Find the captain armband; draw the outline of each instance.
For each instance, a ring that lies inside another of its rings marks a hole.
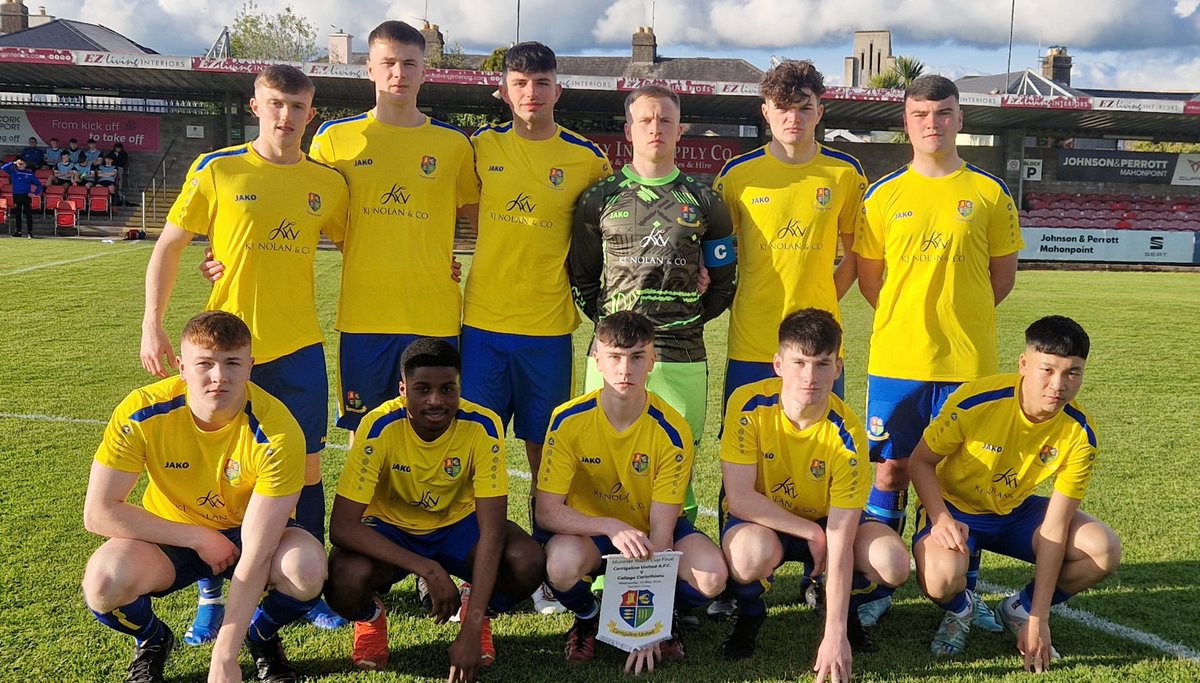
[[[719,239],[704,241],[700,244],[703,251],[705,268],[713,268],[736,264],[735,237],[730,235]]]

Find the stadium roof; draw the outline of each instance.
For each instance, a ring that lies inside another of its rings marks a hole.
[[[577,56],[563,55],[556,58],[559,73],[583,76],[602,76],[675,80],[723,81],[732,82],[758,83],[764,72],[743,59],[697,57],[675,58],[658,56],[654,62],[637,62],[628,56]],[[463,55],[467,68],[478,69],[488,55]]]
[[[158,54],[157,52],[134,42],[105,26],[70,20],[57,19],[35,27],[7,34],[0,35],[0,47],[15,47],[49,49],[60,49],[109,52],[119,54]]]

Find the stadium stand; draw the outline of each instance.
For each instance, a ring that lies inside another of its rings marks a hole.
[[[1025,194],[1025,208],[1020,214],[1021,224],[1026,227],[1191,231],[1200,230],[1200,197],[1183,197],[1139,195],[1048,193],[1029,192]]]

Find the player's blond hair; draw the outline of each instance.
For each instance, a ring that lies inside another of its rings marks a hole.
[[[677,94],[669,88],[661,85],[653,84],[648,84],[638,88],[630,93],[627,97],[624,104],[625,112],[627,121],[631,119],[630,107],[638,100],[644,98],[667,99],[673,102],[677,110],[681,110],[680,100]]]

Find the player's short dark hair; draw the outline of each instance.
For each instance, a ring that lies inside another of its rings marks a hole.
[[[958,87],[949,79],[943,76],[935,74],[928,74],[919,77],[911,82],[905,90],[905,100],[931,101],[936,102],[953,96],[957,101],[960,97]]]
[[[547,46],[537,41],[528,41],[514,45],[507,50],[504,57],[503,72],[514,71],[527,74],[557,71],[557,62],[555,53]]]
[[[780,324],[778,334],[779,349],[789,347],[799,349],[803,354],[813,356],[840,352],[842,340],[842,329],[833,314],[826,310],[814,308],[804,308],[788,314]]]
[[[462,367],[461,354],[452,344],[443,339],[431,337],[424,337],[414,341],[407,346],[401,356],[402,375],[407,378],[415,370],[424,367],[452,367],[461,374]]]
[[[1041,318],[1030,325],[1025,332],[1026,346],[1038,352],[1063,357],[1076,357],[1087,359],[1090,349],[1090,338],[1081,326],[1075,320],[1059,315],[1052,315]]]
[[[677,109],[681,109],[680,101],[677,93],[671,89],[665,86],[654,84],[648,84],[640,87],[629,94],[625,100],[624,107],[627,121],[631,118],[630,107],[638,100],[644,98],[656,98],[667,99],[673,102]]]
[[[78,142],[76,138],[70,138],[68,141],[68,143],[73,143],[78,144]]]
[[[250,346],[252,337],[249,328],[242,319],[231,313],[223,311],[208,311],[196,315],[185,324],[180,340],[185,340],[202,347],[219,351],[230,351]]]
[[[287,94],[300,94],[308,92],[315,92],[315,85],[310,78],[299,69],[290,65],[274,64],[269,66],[259,73],[254,82],[254,88],[264,87],[278,90]]]
[[[801,91],[807,87],[818,100],[825,91],[823,76],[809,60],[792,60],[788,59],[781,62],[764,73],[759,86],[760,94],[765,101],[781,108],[790,106],[794,102],[807,96]]]
[[[646,316],[634,311],[620,311],[603,318],[596,326],[595,335],[597,340],[605,344],[623,349],[627,349],[653,342],[655,336],[654,325]]]
[[[414,45],[424,51],[426,47],[426,41],[421,32],[406,22],[395,20],[389,20],[383,22],[373,29],[368,37],[368,45],[378,42],[390,42],[405,45]]]

